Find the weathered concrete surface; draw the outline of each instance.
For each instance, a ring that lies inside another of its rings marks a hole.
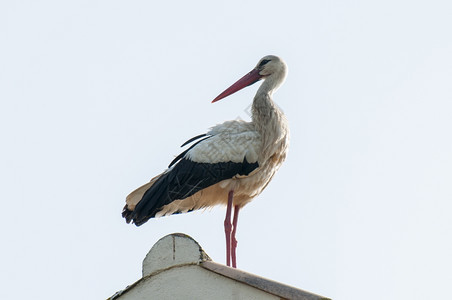
[[[142,276],[145,277],[157,272],[176,266],[192,264],[198,264],[203,261],[210,260],[210,259],[197,242],[187,235],[179,233],[168,235],[160,239],[151,249],[146,256],[143,262]]]

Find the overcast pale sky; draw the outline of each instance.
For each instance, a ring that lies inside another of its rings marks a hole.
[[[452,197],[452,85],[452,1],[425,1],[263,1],[96,1],[1,1],[0,8],[0,126],[1,139],[0,174],[2,204],[0,266],[0,299],[104,299],[141,277],[141,261],[155,242],[168,233],[183,232],[195,238],[213,260],[224,264],[223,208],[151,220],[140,228],[126,224],[120,216],[126,194],[165,169],[188,138],[205,132],[212,125],[235,118],[249,119],[247,112],[258,84],[212,105],[211,100],[268,54],[280,55],[290,67],[287,81],[273,97],[286,114],[291,126],[291,144],[288,159],[264,193],[241,211],[238,230],[238,268],[335,299],[435,299],[447,297],[452,279],[451,203]]]

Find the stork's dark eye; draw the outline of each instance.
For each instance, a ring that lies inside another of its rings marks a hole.
[[[271,61],[272,60],[262,60],[259,65],[259,68],[263,67],[264,65]]]

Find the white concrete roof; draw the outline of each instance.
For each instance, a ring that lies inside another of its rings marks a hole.
[[[194,239],[184,234],[176,233],[164,237],[155,244],[144,259],[141,279],[110,297],[109,300],[161,299],[267,299],[297,299],[312,300],[329,299],[324,297],[296,288],[213,262]]]

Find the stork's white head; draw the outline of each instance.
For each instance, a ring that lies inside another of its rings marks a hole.
[[[224,98],[242,89],[247,86],[251,85],[262,79],[266,79],[269,84],[269,89],[273,90],[279,87],[283,82],[286,76],[287,72],[287,66],[284,61],[280,58],[276,56],[272,55],[267,55],[260,60],[254,69],[244,76],[231,86],[214,99],[212,103]]]
[[[264,57],[257,64],[255,69],[259,69],[259,74],[264,78],[273,74],[275,74],[280,75],[277,77],[284,77],[283,79],[285,78],[287,71],[287,67],[285,63],[282,59],[277,56],[272,55],[268,55]]]
[[[259,75],[261,75],[261,79],[266,79],[267,89],[270,90],[274,90],[278,88],[284,81],[286,77],[287,73],[287,66],[283,60],[277,56],[269,55],[262,58],[259,62],[255,68],[259,70]]]

